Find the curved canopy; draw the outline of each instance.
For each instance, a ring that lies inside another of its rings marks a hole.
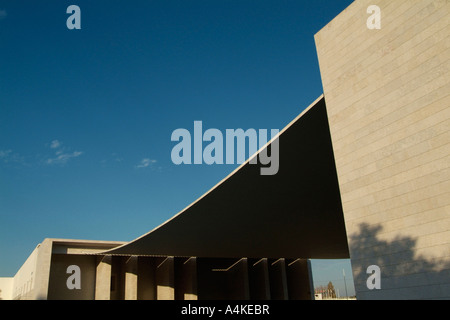
[[[260,175],[260,164],[251,164],[247,161],[203,196],[169,220],[150,232],[126,244],[105,252],[103,254],[215,257],[318,258],[348,258],[349,255],[341,202],[324,98],[321,96],[285,128],[271,142],[278,138],[279,146],[279,172],[274,175]]]

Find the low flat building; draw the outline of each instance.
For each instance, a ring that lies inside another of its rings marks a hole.
[[[103,255],[103,251],[124,244],[119,242],[58,239],[46,239],[38,245],[14,277],[0,283],[3,299],[24,300],[194,300],[237,299],[241,300],[252,299],[258,300],[273,299],[311,299],[312,286],[310,267],[308,260],[295,259],[199,258],[195,257]]]

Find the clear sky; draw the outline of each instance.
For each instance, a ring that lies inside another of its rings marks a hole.
[[[238,165],[174,165],[169,154],[176,143],[171,141],[171,133],[178,128],[192,129],[194,120],[202,120],[204,128],[282,129],[323,92],[313,36],[353,1],[349,0],[188,0],[120,1],[50,0],[42,1],[0,0],[0,276],[12,276],[39,242],[46,238],[62,238],[129,241],[149,231],[186,207],[231,172]],[[66,25],[68,5],[77,4],[81,10],[81,30],[69,30]]]

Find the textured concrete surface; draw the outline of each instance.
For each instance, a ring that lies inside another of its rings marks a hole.
[[[343,12],[317,33],[315,37],[343,206],[344,215],[358,299],[429,299],[450,298],[450,96],[450,37],[450,2],[445,0],[420,0],[373,1],[361,0],[353,3]],[[381,267],[381,290],[369,290],[366,285],[366,268],[373,263]],[[366,12],[368,5],[377,5],[381,10],[381,29],[368,29],[366,23],[370,15]]]

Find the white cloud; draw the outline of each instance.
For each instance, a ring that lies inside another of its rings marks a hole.
[[[61,143],[57,140],[53,140],[50,145],[50,148],[54,149],[60,147],[61,145]]]
[[[75,151],[76,152],[68,153],[57,153],[58,156],[54,158],[51,158],[47,159],[46,163],[49,164],[63,164],[68,163],[66,162],[72,158],[75,158],[83,154],[83,152]]]
[[[49,158],[44,162],[49,165],[56,164],[63,164],[67,163],[70,159],[78,157],[84,153],[80,151],[69,152],[66,147],[62,147],[62,142],[59,142],[61,141],[54,139],[50,144],[50,148],[54,150],[55,152],[55,157]]]
[[[145,158],[141,160],[140,164],[139,164],[135,167],[140,168],[144,168],[149,166],[157,162],[156,160],[147,158]]]
[[[25,164],[25,158],[19,154],[14,152],[10,149],[6,150],[0,150],[0,160],[4,162],[5,163],[12,163]]]

